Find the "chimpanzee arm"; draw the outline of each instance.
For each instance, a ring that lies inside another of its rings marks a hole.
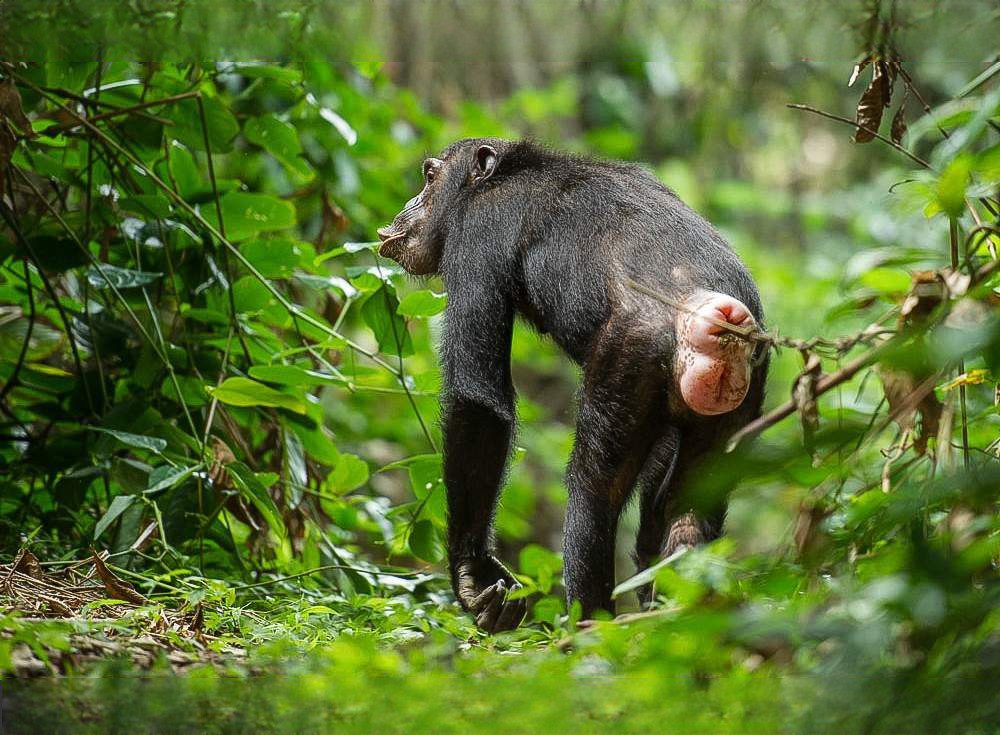
[[[525,613],[524,600],[506,602],[506,591],[518,585],[511,575],[491,554],[493,516],[504,476],[515,427],[515,396],[510,373],[510,353],[514,314],[508,291],[495,284],[484,284],[485,274],[478,273],[458,284],[450,284],[442,347],[444,392],[442,410],[444,442],[444,472],[449,514],[448,547],[453,586],[460,603],[476,616],[481,628],[492,631],[516,627]]]

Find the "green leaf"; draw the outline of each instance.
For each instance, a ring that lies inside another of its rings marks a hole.
[[[119,441],[132,447],[147,450],[159,454],[163,452],[167,446],[167,441],[161,438],[142,435],[100,427],[89,427],[93,431],[104,433],[112,436]]]
[[[293,240],[285,238],[276,239],[256,239],[245,242],[239,247],[242,253],[263,276],[270,278],[288,278],[294,275],[295,268],[299,263],[305,248]]]
[[[397,309],[398,314],[411,317],[427,317],[435,315],[443,311],[447,304],[447,294],[439,294],[429,290],[421,290],[407,294],[401,301]]]
[[[138,495],[119,495],[114,497],[107,511],[98,521],[94,530],[94,540],[96,541],[115,520],[138,499]]]
[[[395,313],[399,302],[390,287],[384,286],[368,296],[360,309],[365,322],[372,330],[378,342],[380,351],[390,354],[397,354],[404,357],[413,354],[413,344],[404,320]]]
[[[367,463],[355,455],[345,453],[340,455],[336,465],[326,480],[327,490],[335,494],[344,494],[364,484],[369,479],[369,469]]]
[[[283,408],[298,413],[305,413],[305,405],[302,399],[276,390],[253,380],[241,377],[230,377],[216,387],[206,385],[206,389],[212,396],[220,401],[229,405],[248,407],[261,406]]]
[[[264,482],[244,463],[237,461],[226,464],[226,470],[243,497],[251,503],[261,514],[271,529],[280,534],[284,533],[284,526],[279,512]]]
[[[196,408],[207,404],[209,400],[205,390],[204,383],[197,377],[193,375],[177,375],[177,383],[180,389],[179,397],[173,381],[168,378],[161,383],[160,394],[173,401],[184,404],[189,408]]]
[[[275,303],[274,298],[269,289],[254,276],[250,275],[241,278],[232,285],[233,299],[237,312],[242,313],[260,311]]]
[[[113,286],[119,289],[125,289],[138,287],[150,284],[160,279],[164,275],[159,272],[148,272],[123,268],[101,263],[88,269],[87,276],[88,281],[91,286],[98,289],[104,289]]]
[[[119,200],[119,207],[123,210],[143,217],[166,218],[172,214],[172,208],[169,199],[158,195],[142,195],[138,194]]]
[[[409,539],[409,547],[414,556],[430,563],[435,563],[443,559],[445,551],[443,542],[440,533],[431,521],[425,519],[417,521],[412,528]]]
[[[325,373],[290,365],[268,365],[250,367],[249,374],[255,379],[281,385],[294,386],[315,386],[331,384],[343,384],[345,379],[336,375]]]
[[[162,109],[162,116],[174,121],[174,125],[167,128],[169,134],[193,150],[205,151],[204,137],[197,99],[184,99],[172,105],[166,106]],[[215,97],[203,96],[202,101],[204,108],[209,141],[213,154],[231,151],[231,141],[239,131],[239,124],[225,104]]]
[[[252,78],[260,78],[292,83],[301,81],[302,75],[301,71],[295,67],[274,65],[256,61],[254,62],[233,62],[225,66],[225,70]]]
[[[312,179],[315,174],[301,155],[303,150],[297,133],[292,125],[272,115],[249,119],[244,127],[244,134],[249,141],[265,149],[287,168],[302,180]]]
[[[861,274],[859,279],[860,283],[881,293],[890,294],[904,293],[909,290],[912,280],[910,275],[904,271],[888,268],[874,268]]]
[[[227,237],[232,241],[243,240],[260,232],[279,230],[293,227],[296,223],[296,214],[294,206],[289,202],[268,195],[243,192],[231,192],[221,197],[221,205]],[[206,220],[218,228],[218,220],[214,206],[202,207],[202,213]]]
[[[144,492],[147,494],[154,494],[174,487],[193,473],[201,465],[175,467],[170,465],[163,465],[153,469],[150,473],[148,479],[148,485]]]
[[[967,156],[961,156],[954,159],[940,175],[937,186],[937,201],[942,211],[952,218],[960,218],[965,206],[965,196],[971,169],[971,159]]]
[[[533,578],[537,581],[539,589],[546,594],[550,593],[553,583],[555,574],[562,570],[562,559],[555,553],[537,544],[528,544],[519,552],[519,567],[521,572]]]
[[[190,150],[179,142],[173,141],[169,148],[169,160],[167,164],[172,182],[176,182],[179,191],[185,199],[190,199],[200,192],[209,188],[203,178]]]

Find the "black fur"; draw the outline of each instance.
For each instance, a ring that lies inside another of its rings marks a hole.
[[[529,142],[477,139],[457,142],[444,151],[436,179],[422,191],[423,209],[406,242],[435,264],[450,294],[442,343],[445,479],[450,517],[448,542],[453,579],[464,573],[468,589],[455,588],[463,605],[477,613],[470,597],[502,579],[508,587],[514,580],[490,554],[492,521],[515,429],[515,395],[510,372],[510,345],[515,314],[553,338],[584,369],[576,440],[566,478],[569,493],[565,537],[565,581],[569,600],[580,600],[585,614],[612,607],[614,541],[621,510],[637,484],[641,492],[641,523],[636,556],[645,565],[665,549],[671,522],[687,509],[673,507],[688,476],[711,468],[700,460],[737,428],[761,413],[767,358],[756,366],[748,396],[737,410],[715,417],[694,416],[673,394],[674,316],[671,309],[624,286],[626,276],[677,300],[698,288],[730,294],[744,303],[763,326],[760,298],[751,276],[718,232],[643,168],[556,153]],[[502,599],[486,617],[486,628],[509,627],[515,613],[505,614]],[[703,539],[719,532],[722,508],[695,526]],[[496,151],[495,169],[484,177],[478,163],[486,146]]]

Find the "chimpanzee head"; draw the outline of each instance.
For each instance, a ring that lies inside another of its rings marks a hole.
[[[380,228],[377,232],[382,243],[379,250],[381,255],[393,259],[412,275],[428,275],[438,272],[449,222],[464,209],[470,198],[496,171],[507,141],[491,139],[469,139],[456,142],[444,150],[440,157],[427,158],[423,163],[424,187],[416,196],[409,200],[390,225]]]

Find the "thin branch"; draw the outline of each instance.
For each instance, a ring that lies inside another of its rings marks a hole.
[[[877,360],[895,344],[892,340],[888,340],[861,354],[833,373],[824,375],[817,381],[814,396],[819,396],[850,379],[860,371]],[[757,434],[770,427],[791,415],[797,410],[797,404],[792,399],[745,426],[731,436],[726,447],[727,452],[733,451],[743,439]]]
[[[24,235],[17,223],[12,212],[2,200],[0,200],[0,214],[14,233],[18,241],[28,254],[34,264],[45,289],[61,318],[74,361],[81,381],[83,385],[90,413],[95,414],[94,405],[88,382],[72,329],[72,324],[68,315],[49,279],[45,274],[40,260],[33,247]]]
[[[13,370],[8,379],[0,390],[0,404],[4,401],[7,395],[16,385],[20,371],[25,361],[33,334],[36,314],[33,287],[31,281],[31,271],[28,258],[23,260],[25,282],[29,306],[28,323],[23,343]]]
[[[961,424],[964,468],[968,472],[970,464],[966,386],[964,381],[959,387]],[[951,217],[949,221],[950,253],[952,270],[958,272],[959,262],[958,223],[956,217]],[[958,374],[961,375],[965,373],[964,359],[960,359],[957,366]]]
[[[175,390],[178,396],[182,395],[178,381],[168,354],[156,343],[123,295],[101,266],[101,264],[79,238],[76,232],[70,227],[51,203],[43,197],[41,193],[27,175],[19,169],[14,168],[21,178],[31,189],[74,242],[122,305],[124,309],[153,350],[165,365]],[[195,425],[186,404],[181,402],[182,408],[192,432],[196,433]],[[87,392],[88,398],[90,394],[88,388]]]
[[[114,109],[89,117],[89,120],[93,123],[136,113],[149,108],[168,105],[186,99],[199,96],[200,92],[186,92],[179,94],[145,102],[128,107]],[[174,125],[173,120],[148,115],[144,117],[151,118],[164,125]],[[77,123],[67,123],[64,128],[78,127]]]
[[[805,111],[830,119],[850,125],[855,128],[864,131],[895,149],[926,169],[933,170],[932,166],[926,161],[911,152],[901,145],[883,136],[876,131],[866,126],[861,125],[855,121],[845,117],[823,111],[813,107],[803,104],[789,103],[787,107],[793,109]]]
[[[235,586],[229,589],[235,592],[267,586],[296,579],[329,570],[344,570],[377,576],[382,575],[402,577],[416,577],[427,573],[418,571],[408,572],[403,571],[397,572],[377,569],[373,570],[344,564],[332,564],[317,567],[295,574],[259,582]]]
[[[234,255],[255,279],[259,281],[278,302],[294,318],[299,318],[319,330],[343,342],[349,347],[399,378],[398,371],[379,356],[333,329],[327,324],[313,317],[289,301],[244,255],[191,205],[139,159],[119,143],[62,103],[45,95],[51,101],[76,119],[102,141],[114,148],[132,164],[142,171],[156,187],[167,193],[169,197],[211,235]],[[43,89],[29,80],[17,75],[18,81],[40,93],[45,94]]]
[[[778,336],[762,330],[756,325],[745,327],[740,327],[700,312],[687,305],[637,282],[626,276],[623,280],[625,285],[676,310],[689,314],[693,314],[742,340],[766,344],[772,347],[784,347],[800,351],[814,350],[820,347],[831,349],[837,354],[843,354],[854,348],[857,344],[870,341],[882,336],[894,334],[896,330],[884,328],[880,325],[896,312],[898,307],[892,309],[859,333],[851,336],[831,339],[820,337],[803,340]]]
[[[220,232],[223,238],[227,237],[215,171],[212,149],[209,135],[206,115],[202,96],[198,91],[193,94],[197,104],[211,187]],[[233,277],[227,250],[223,248],[222,253],[223,259],[222,266],[230,283],[230,287],[226,289],[230,311],[230,320],[244,356],[248,364],[252,363],[250,352],[238,320],[234,291],[232,287]]]

